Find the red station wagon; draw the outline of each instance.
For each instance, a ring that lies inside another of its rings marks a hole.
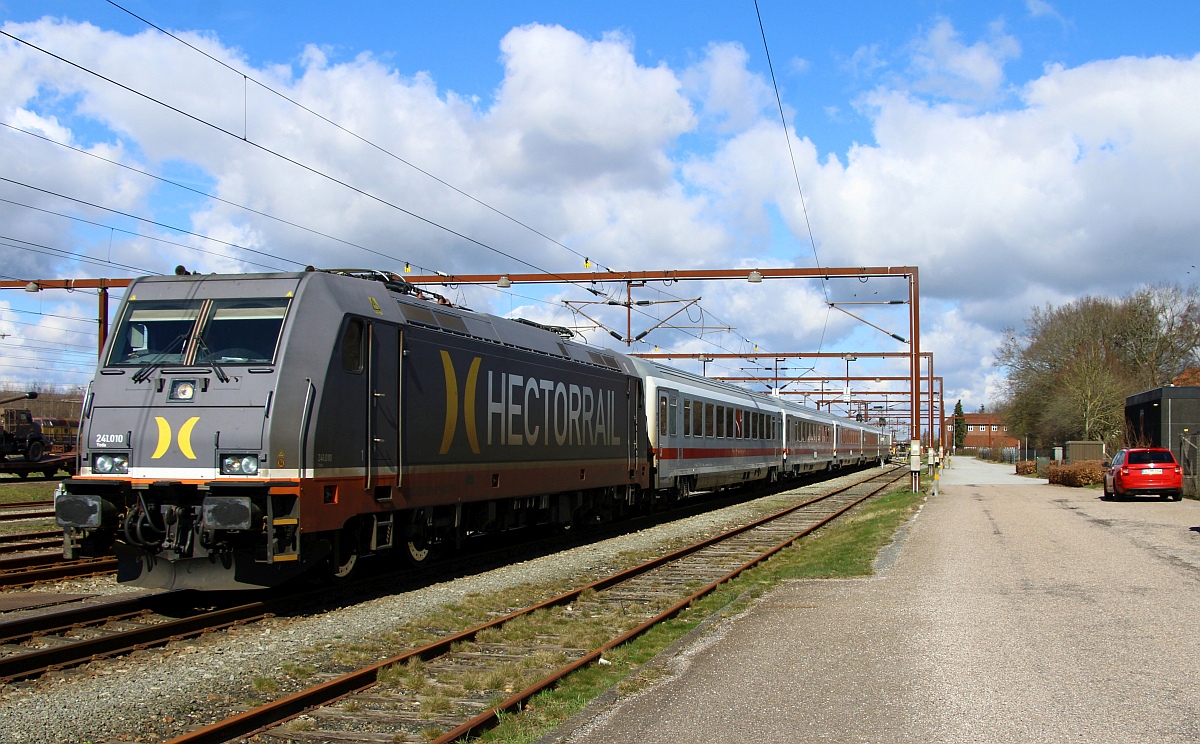
[[[1118,500],[1141,494],[1158,494],[1162,499],[1173,498],[1177,501],[1182,498],[1182,470],[1170,450],[1163,448],[1129,448],[1120,450],[1110,463],[1105,463],[1104,486],[1104,498]]]

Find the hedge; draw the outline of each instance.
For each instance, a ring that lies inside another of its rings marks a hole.
[[[1050,464],[1048,475],[1049,483],[1074,487],[1078,487],[1101,484],[1103,480],[1104,470],[1100,461],[1084,461],[1067,465]]]

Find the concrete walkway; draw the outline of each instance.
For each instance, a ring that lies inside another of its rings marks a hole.
[[[796,581],[782,587],[675,659],[677,675],[608,711],[569,739],[577,743],[669,742],[1200,742],[1200,694],[1197,690],[1200,644],[1195,627],[1200,617],[1200,502],[1101,502],[1099,490],[1070,489],[1009,475],[1011,468],[959,458],[943,479],[941,496],[928,502],[911,529],[897,562],[885,575],[863,580]]]

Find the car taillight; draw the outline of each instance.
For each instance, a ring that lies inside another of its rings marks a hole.
[[[1181,468],[1178,466],[1177,465],[1174,469],[1174,473],[1177,474],[1181,474]]]
[[[1130,472],[1128,467],[1126,466],[1121,468],[1121,474],[1125,476],[1128,476]]]

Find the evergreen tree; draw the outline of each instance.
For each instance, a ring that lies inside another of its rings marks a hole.
[[[964,411],[960,398],[955,405],[953,416],[953,442],[955,450],[959,448],[963,447],[967,430],[966,425]]]

